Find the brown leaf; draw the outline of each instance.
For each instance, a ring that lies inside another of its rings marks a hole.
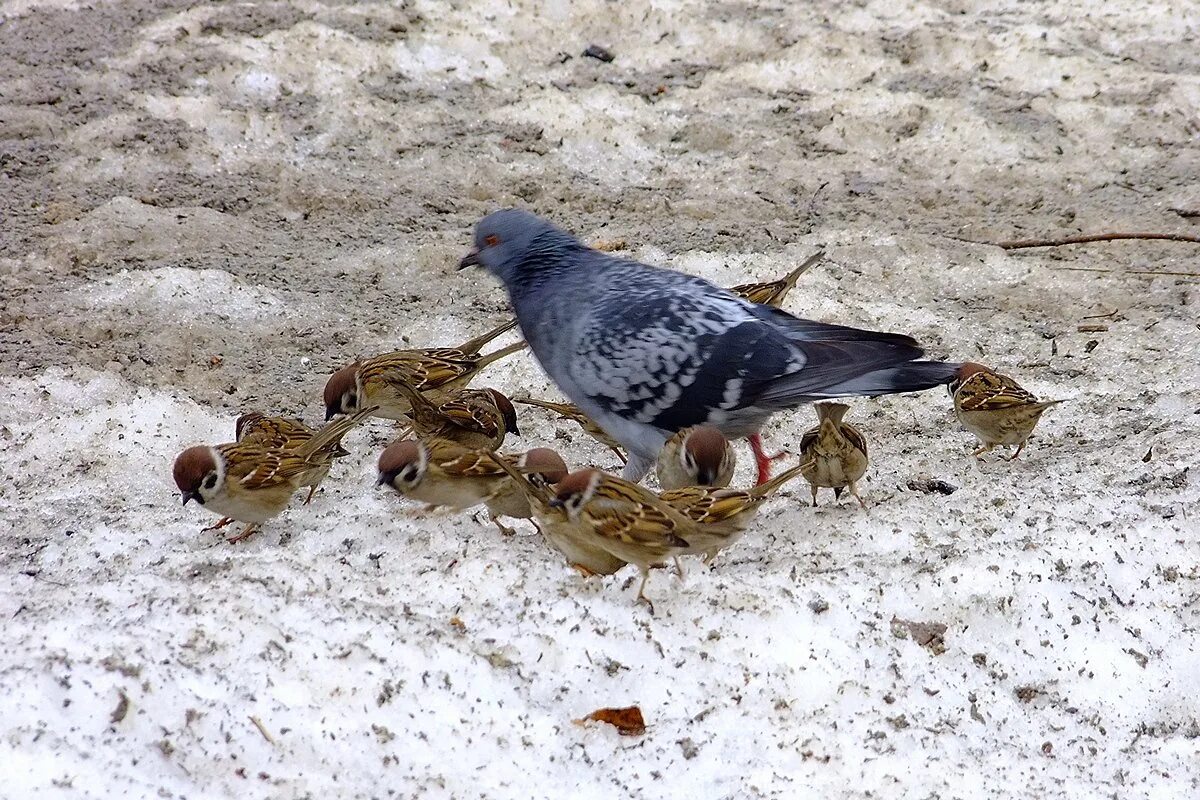
[[[589,721],[603,722],[615,726],[621,735],[642,735],[646,729],[645,723],[639,707],[634,706],[623,708],[604,708],[593,712],[581,720],[576,720],[577,725]]]

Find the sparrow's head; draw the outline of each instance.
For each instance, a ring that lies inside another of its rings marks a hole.
[[[958,391],[967,380],[975,375],[982,373],[993,373],[991,369],[981,364],[974,362],[965,362],[960,365],[953,379],[947,385],[947,390],[952,398],[956,395]]]
[[[377,485],[386,484],[404,494],[417,487],[425,474],[427,463],[427,454],[425,448],[416,440],[407,439],[396,442],[387,447],[381,454],[378,463],[378,476]]]
[[[235,439],[240,442],[245,434],[257,423],[266,417],[260,412],[252,411],[241,415],[237,419],[235,425]]]
[[[550,506],[563,508],[571,520],[576,519],[582,507],[590,501],[603,475],[598,469],[582,469],[568,474],[557,484],[555,497],[551,499]]]
[[[517,416],[515,408],[509,398],[502,393],[494,389],[487,389],[502,416],[506,433],[521,435],[517,422]]]
[[[731,466],[730,462],[735,457],[733,451],[724,435],[713,426],[703,425],[693,428],[686,436],[679,456],[686,474],[694,477],[698,486],[711,486],[715,484],[719,475]]]
[[[202,505],[221,491],[224,481],[224,471],[222,462],[212,447],[202,445],[188,448],[178,455],[174,463],[173,472],[174,479],[180,491],[184,506],[193,499]]]
[[[358,410],[360,402],[356,378],[357,374],[358,362],[355,362],[339,370],[330,377],[324,389],[323,397],[326,410],[326,421],[339,414],[352,414]]]
[[[557,484],[567,477],[569,470],[561,456],[554,450],[547,448],[535,448],[526,452],[520,459],[520,465],[524,470],[527,477],[544,485]]]
[[[460,262],[459,269],[480,265],[507,284],[510,284],[527,271],[536,269],[546,260],[533,257],[540,253],[557,256],[561,250],[582,246],[573,236],[534,214],[518,209],[506,209],[489,214],[476,225],[474,249]]]

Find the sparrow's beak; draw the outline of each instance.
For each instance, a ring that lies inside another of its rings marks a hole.
[[[565,502],[561,499],[557,497],[552,497],[548,502],[548,506],[555,508],[560,508],[564,506]]]
[[[697,477],[701,486],[711,486],[714,482],[716,477],[710,469],[701,469],[698,473]]]
[[[472,249],[460,262],[457,269],[462,270],[470,267],[482,265],[479,256],[479,251],[476,249]]]
[[[395,476],[396,473],[380,472],[377,478],[376,486],[381,486],[386,484],[390,485]]]
[[[199,500],[199,496],[198,492],[190,491],[181,492],[182,499],[182,503],[185,507],[189,501],[195,499]]]
[[[516,435],[521,435],[520,431],[515,420],[509,421],[506,425],[506,432]]]
[[[327,406],[326,408],[325,419],[327,422],[340,413],[339,409],[333,406]]]

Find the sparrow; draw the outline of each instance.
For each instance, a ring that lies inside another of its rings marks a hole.
[[[762,484],[769,478],[771,460],[763,451],[759,430],[772,414],[823,398],[908,392],[945,384],[954,377],[958,364],[919,360],[924,353],[912,338],[800,319],[778,309],[751,303],[700,278],[650,266],[590,249],[571,234],[528,212],[511,209],[488,214],[475,228],[475,248],[460,262],[460,269],[479,264],[503,282],[525,338],[535,358],[567,398],[628,451],[623,477],[639,481],[649,470],[667,438],[683,428],[704,424],[716,426],[728,439],[749,438]]]
[[[456,510],[464,510],[483,503],[498,491],[509,477],[501,464],[498,455],[485,449],[472,449],[450,441],[436,439],[420,440],[406,439],[392,443],[381,453],[378,463],[378,485],[388,485],[400,494],[433,507],[446,506]]]
[[[615,574],[627,563],[595,543],[595,538],[586,522],[570,519],[566,511],[556,503],[552,486],[520,472],[515,464],[507,460],[501,460],[502,465],[511,478],[510,486],[522,492],[528,504],[539,530],[548,543],[566,557],[568,564],[586,577]]]
[[[769,306],[780,309],[786,297],[801,276],[823,259],[825,251],[821,250],[811,256],[780,280],[767,282],[743,284],[729,288],[730,292],[752,303]]]
[[[803,475],[810,484],[813,506],[817,505],[818,487],[833,488],[838,499],[846,487],[865,509],[866,505],[857,491],[856,483],[864,474],[868,465],[867,445],[863,436],[856,428],[841,420],[850,407],[842,403],[825,402],[814,405],[820,423],[804,433],[800,442],[801,457],[808,462]]]
[[[728,537],[722,546],[730,546],[739,539],[765,500],[772,496],[781,486],[802,474],[810,464],[806,462],[786,470],[763,484],[759,484],[749,490],[739,490],[707,486],[692,486],[662,491],[659,496],[662,501],[698,524]],[[706,551],[705,564],[711,564],[721,547],[713,547]]]
[[[280,417],[268,417],[258,411],[252,411],[239,416],[235,424],[235,440],[239,443],[253,443],[269,449],[294,450],[302,444],[308,442],[317,431],[296,418]],[[305,506],[310,504],[318,486],[328,475],[331,463],[313,470],[309,481],[303,484],[309,486],[310,490],[304,502]],[[336,459],[351,454],[339,444],[331,448],[331,456]]]
[[[609,449],[615,454],[622,464],[626,463],[627,459],[619,444],[576,406],[570,403],[559,403],[536,399],[526,396],[512,398],[514,402],[542,408],[557,414],[559,418],[576,423],[595,440]]]
[[[1040,401],[1031,393],[1023,388],[1010,377],[997,373],[980,364],[970,362],[962,364],[956,377],[947,387],[953,399],[956,416],[965,429],[976,436],[983,445],[972,453],[978,458],[998,445],[1016,445],[1017,449],[1009,459],[1014,460],[1018,457],[1045,410],[1062,400]]]
[[[530,485],[544,493],[548,486],[559,481],[568,474],[569,469],[559,454],[550,448],[534,448],[515,457],[500,455],[498,460],[503,464],[515,465],[517,471],[515,479],[510,472],[510,477],[485,503],[491,519],[506,536],[515,532],[501,523],[499,517],[534,520],[535,516],[526,486]]]
[[[736,456],[730,442],[714,426],[702,425],[681,430],[668,439],[658,457],[656,464],[656,472],[661,489],[667,490],[691,486],[704,486],[725,487],[730,484],[736,467]]]
[[[515,409],[507,397],[495,389],[461,389],[445,394],[443,400],[436,405],[410,385],[398,380],[393,387],[409,403],[412,432],[420,439],[439,439],[451,441],[471,449],[495,450],[501,445],[508,433],[519,434]]]
[[[450,391],[467,386],[484,367],[524,348],[526,344],[521,341],[484,355],[478,353],[484,345],[515,327],[515,319],[457,347],[401,350],[353,362],[334,373],[326,384],[323,395],[327,420],[337,415],[352,413],[364,404],[379,406],[376,416],[389,419],[407,420],[409,401],[396,386],[401,383],[411,385],[435,403],[441,402]]]
[[[234,520],[249,523],[239,534],[229,539],[231,543],[241,541],[252,535],[262,524],[283,511],[297,489],[310,484],[315,474],[326,469],[341,450],[340,439],[375,410],[369,407],[357,413],[329,424],[292,449],[265,446],[250,441],[189,447],[179,454],[174,463],[173,476],[185,505],[192,500],[221,515],[224,519],[213,528],[221,528]]]
[[[644,593],[650,566],[681,555],[719,549],[731,538],[727,532],[702,526],[680,513],[649,490],[635,483],[592,469],[585,469],[571,473],[556,485],[556,494],[550,505],[564,508],[569,521],[582,523],[580,530],[589,546],[597,547],[628,563],[638,566],[642,576],[637,599],[654,607]]]

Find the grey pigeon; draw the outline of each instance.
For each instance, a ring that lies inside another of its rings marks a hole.
[[[623,476],[636,482],[646,474],[668,436],[683,428],[707,423],[731,438],[750,437],[762,482],[769,476],[769,458],[763,454],[758,432],[771,414],[818,399],[924,390],[953,380],[958,364],[918,360],[924,352],[910,337],[803,320],[775,308],[753,304],[700,278],[615,257],[589,248],[550,222],[524,211],[512,209],[491,213],[476,226],[475,247],[461,262],[460,268],[481,264],[504,283],[530,350],[561,391],[630,452]]]

